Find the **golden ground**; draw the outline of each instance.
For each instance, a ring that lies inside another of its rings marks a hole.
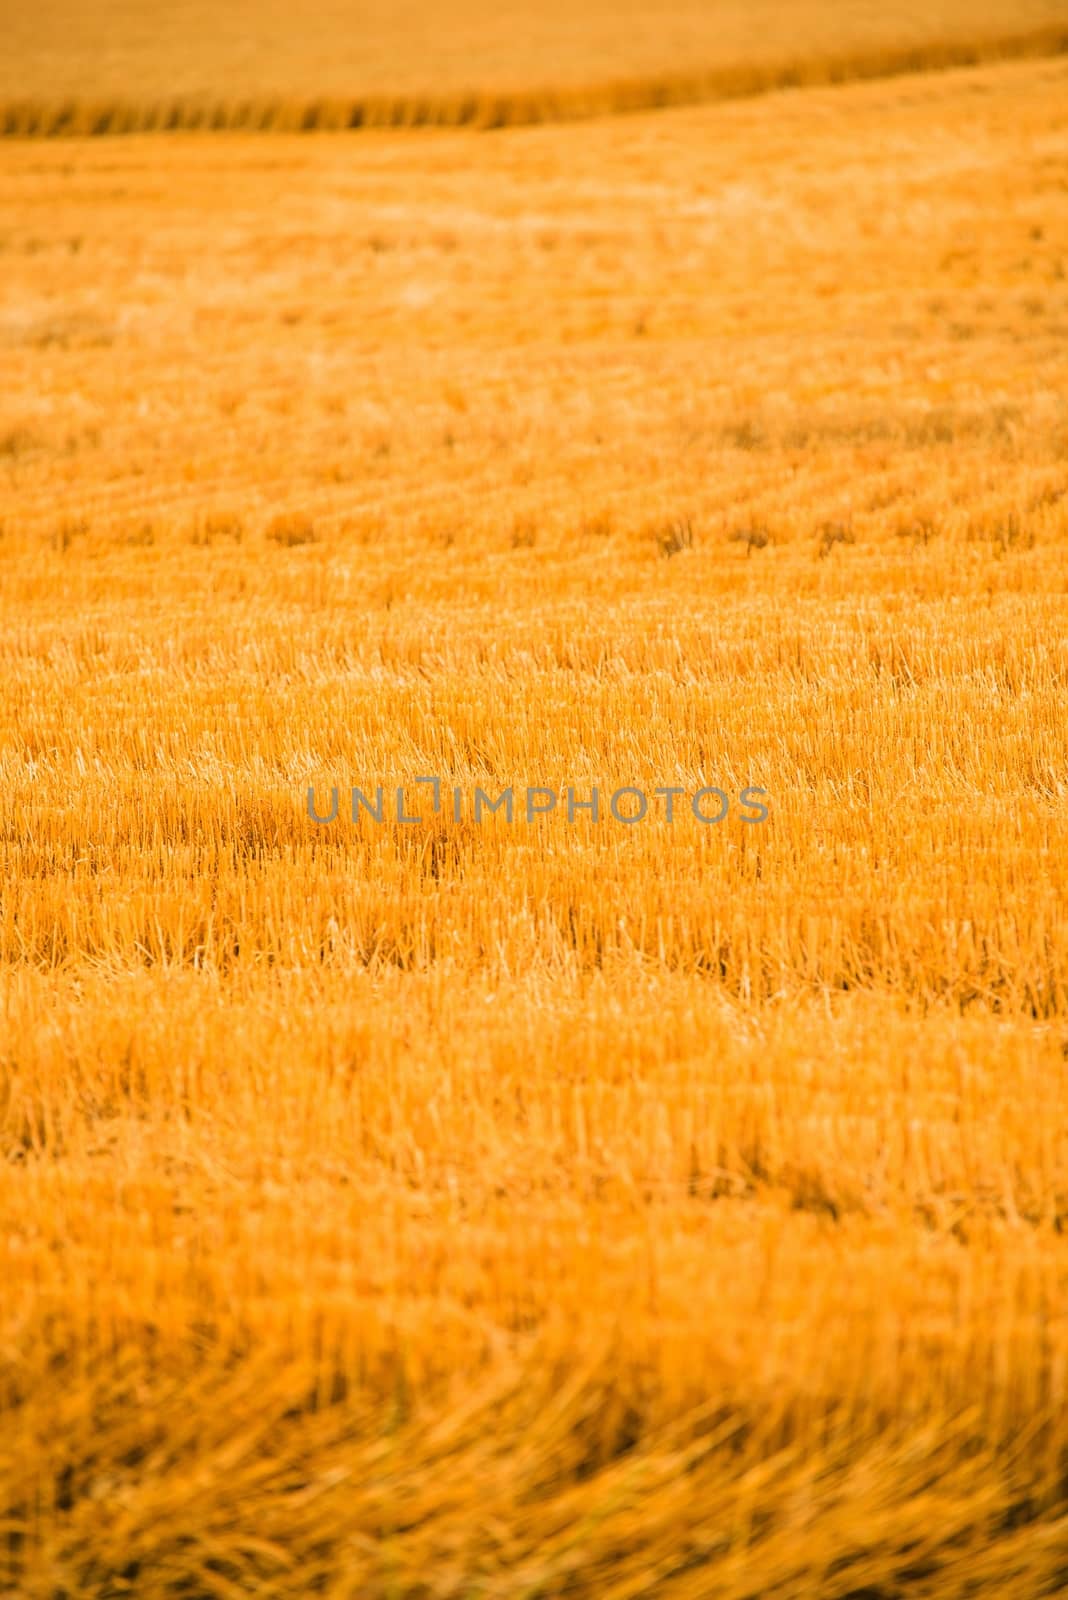
[[[901,0],[889,7],[864,0],[588,0],[545,0],[507,6],[488,0],[304,0],[166,0],[0,0],[0,132],[103,132],[162,125],[349,126],[372,123],[541,121],[599,111],[738,96],[774,85],[835,81],[1011,55],[1068,52],[1068,5],[1062,0]]]
[[[742,1597],[1055,1596],[1068,1583],[1068,787],[1068,400],[1068,66],[1045,61],[526,132],[138,138],[0,149],[0,1029],[0,1593],[21,1597]],[[426,772],[458,785],[762,785],[768,824],[473,822],[316,827],[304,813],[306,787],[388,784]]]

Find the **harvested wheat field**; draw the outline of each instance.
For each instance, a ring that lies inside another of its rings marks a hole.
[[[1068,1585],[1068,61],[1050,57],[527,129],[165,134],[0,144],[0,1594],[7,1600],[557,1600],[1036,1600]],[[641,790],[646,816],[622,823],[610,806],[619,788]],[[720,788],[723,822],[699,821],[691,797]]]

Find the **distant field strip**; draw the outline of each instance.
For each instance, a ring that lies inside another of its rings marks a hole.
[[[496,128],[559,122],[750,97],[785,88],[823,86],[996,62],[1057,56],[1068,52],[1068,12],[1063,6],[1020,9],[989,26],[986,15],[973,13],[972,30],[949,29],[940,13],[941,32],[903,28],[899,38],[875,37],[846,20],[830,35],[805,33],[804,42],[775,35],[747,39],[728,32],[727,41],[677,50],[679,65],[653,52],[648,61],[599,52],[592,38],[570,63],[555,60],[549,50],[533,51],[530,80],[502,55],[471,50],[460,67],[448,55],[434,56],[418,78],[399,56],[392,66],[386,46],[367,63],[357,53],[344,77],[336,66],[295,68],[290,86],[277,87],[277,65],[265,76],[250,64],[245,70],[228,68],[224,49],[215,58],[208,43],[205,63],[160,80],[156,63],[131,56],[127,78],[112,86],[106,61],[124,53],[110,47],[99,61],[90,43],[61,66],[45,56],[42,67],[29,43],[20,73],[20,35],[11,32],[7,65],[0,68],[0,137],[82,137],[178,130],[325,131],[426,126]],[[1055,19],[1021,28],[1031,10],[1051,10]],[[346,35],[336,37],[344,61]]]

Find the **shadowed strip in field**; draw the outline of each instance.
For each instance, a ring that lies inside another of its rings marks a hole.
[[[144,98],[44,98],[0,103],[0,137],[83,137],[196,129],[288,132],[436,126],[492,129],[555,122],[744,98],[789,87],[812,87],[977,65],[1000,60],[1032,59],[1068,53],[1068,24],[1023,32],[862,50],[814,57],[725,66],[709,70],[504,93],[487,90],[443,93],[317,97],[281,96]]]

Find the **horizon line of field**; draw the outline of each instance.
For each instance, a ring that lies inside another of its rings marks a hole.
[[[1030,31],[866,49],[800,59],[729,65],[710,69],[555,88],[545,87],[523,90],[333,96],[262,94],[227,99],[209,94],[161,99],[109,98],[94,101],[65,96],[52,99],[0,101],[0,138],[72,138],[189,131],[282,132],[290,133],[438,127],[492,130],[745,99],[784,89],[825,87],[1004,62],[1050,58],[1068,54],[1068,27],[1054,24]]]

